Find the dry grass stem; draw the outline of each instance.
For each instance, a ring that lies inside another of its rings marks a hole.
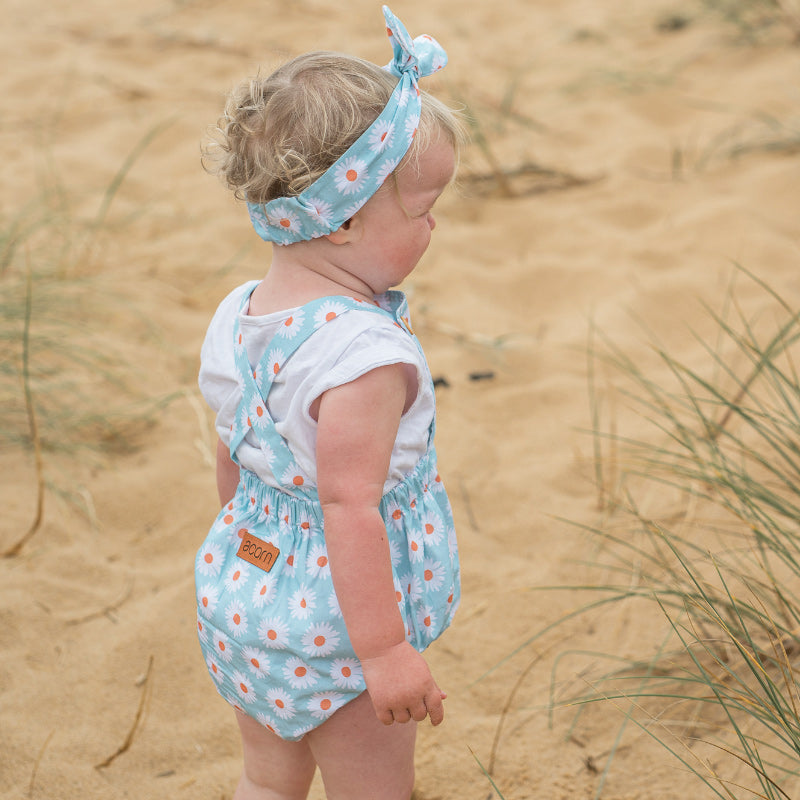
[[[78,625],[102,617],[106,617],[113,619],[113,613],[117,611],[130,597],[132,593],[134,582],[131,578],[121,596],[113,603],[103,607],[97,610],[78,617],[67,619],[64,624],[67,625]]]
[[[95,769],[103,769],[111,765],[116,758],[128,751],[134,741],[135,735],[143,716],[146,703],[149,693],[149,681],[151,674],[154,660],[151,654],[148,664],[146,672],[142,681],[142,689],[138,706],[130,731],[121,745],[109,756],[103,761],[95,765]]]
[[[46,750],[55,733],[55,728],[47,736],[38,753],[33,767],[27,791],[27,797],[31,799],[34,795],[35,784],[38,771]]]
[[[30,371],[30,333],[32,302],[32,281],[29,257],[27,267],[24,319],[22,338],[23,351],[21,376],[26,412],[34,454],[37,486],[36,507],[34,518],[26,533],[14,544],[2,553],[4,559],[18,556],[24,546],[35,534],[39,529],[43,520],[44,508],[45,484],[41,442],[31,386]]]

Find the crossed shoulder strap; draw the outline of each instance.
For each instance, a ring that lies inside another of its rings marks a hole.
[[[356,311],[380,314],[414,337],[409,325],[403,296],[396,315],[377,305],[345,296],[333,296],[317,299],[292,311],[270,341],[255,368],[250,365],[240,325],[241,312],[246,308],[255,284],[244,295],[234,322],[234,355],[243,390],[243,395],[231,427],[230,455],[237,464],[236,450],[250,430],[254,432],[273,474],[287,492],[313,498],[316,491],[301,470],[284,438],[277,432],[274,421],[269,414],[266,401],[276,377],[292,356],[310,336],[330,321],[345,313]]]

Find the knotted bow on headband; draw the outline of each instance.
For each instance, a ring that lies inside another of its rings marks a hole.
[[[249,214],[255,230],[262,239],[281,245],[313,239],[335,231],[354,215],[381,186],[408,151],[419,124],[421,103],[417,80],[445,67],[447,60],[446,53],[433,37],[422,35],[412,40],[400,20],[384,5],[383,12],[394,54],[393,60],[383,68],[400,78],[384,109],[371,125],[328,170],[298,196],[277,198],[267,203],[247,203]]]

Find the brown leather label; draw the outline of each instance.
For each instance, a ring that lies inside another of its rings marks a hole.
[[[241,544],[237,552],[237,556],[266,572],[270,571],[276,562],[280,552],[277,547],[267,542],[263,541],[249,533],[245,532],[242,536]]]

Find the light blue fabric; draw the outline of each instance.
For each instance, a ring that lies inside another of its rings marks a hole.
[[[299,470],[286,441],[279,435],[267,410],[267,398],[275,378],[306,339],[341,313],[369,313],[387,315],[404,335],[418,343],[408,322],[408,307],[402,292],[389,292],[391,311],[347,297],[322,297],[292,312],[297,329],[290,339],[277,333],[254,368],[250,365],[236,315],[233,346],[243,394],[231,432],[231,454],[249,431],[258,441],[281,488],[270,487],[244,468],[234,498],[222,509],[197,554],[195,564],[198,636],[207,667],[219,695],[286,740],[298,740],[366,689],[360,664],[353,650],[335,592],[328,560],[323,517],[315,485]],[[421,652],[450,625],[460,599],[460,575],[456,537],[450,504],[438,472],[433,442],[435,423],[428,430],[428,451],[403,481],[383,495],[379,509],[386,526],[396,598],[408,641]],[[245,533],[279,549],[272,569],[266,573],[237,555],[237,551]],[[251,292],[245,292],[241,309],[245,308]]]
[[[421,104],[417,80],[443,68],[447,62],[446,53],[433,37],[422,35],[412,41],[405,27],[386,5],[382,7],[394,55],[392,60],[385,68],[400,79],[383,111],[351,147],[319,178],[298,196],[277,198],[267,203],[247,203],[254,229],[262,239],[281,245],[313,239],[335,231],[356,213],[379,188],[400,162],[409,149],[419,123]]]

